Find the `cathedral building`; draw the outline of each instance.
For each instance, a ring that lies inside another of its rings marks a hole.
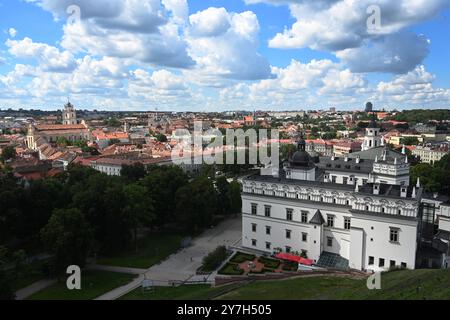
[[[243,179],[242,208],[243,229],[242,242],[243,247],[267,254],[283,252],[306,256],[314,261],[317,266],[336,268],[340,267],[369,271],[382,271],[394,267],[413,269],[417,266],[417,253],[422,241],[422,229],[424,225],[422,204],[426,197],[419,181],[414,187],[409,184],[409,163],[405,150],[398,152],[391,150],[384,144],[375,120],[367,128],[363,151],[340,157],[320,157],[316,154],[310,155],[306,150],[306,143],[302,138],[298,143],[297,150],[283,165],[277,176],[252,175]]]
[[[63,124],[30,124],[28,129],[27,140],[27,146],[28,148],[39,152],[40,159],[45,160],[50,158],[57,151],[54,147],[59,138],[64,138],[72,142],[79,140],[92,141],[91,134],[89,127],[84,121],[78,122],[74,106],[69,101],[64,107],[62,112]]]

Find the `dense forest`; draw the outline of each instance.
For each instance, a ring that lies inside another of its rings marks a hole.
[[[212,225],[217,217],[239,213],[241,209],[240,184],[235,181],[229,183],[223,176],[216,179],[204,175],[191,179],[177,166],[157,166],[147,169],[140,165],[123,168],[122,177],[108,176],[86,167],[78,166],[71,166],[68,171],[58,177],[33,182],[25,185],[9,174],[0,174],[0,287],[7,292],[9,272],[5,271],[7,266],[15,263],[18,256],[23,257],[44,252],[49,253],[52,257],[49,267],[49,274],[58,275],[65,271],[66,266],[74,264],[84,266],[87,256],[107,254],[125,248],[137,240],[138,233],[166,230],[179,230],[193,235]]]

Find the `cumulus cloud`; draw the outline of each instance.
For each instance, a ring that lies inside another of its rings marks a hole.
[[[352,71],[360,70],[398,73],[410,71],[417,65],[421,63],[427,52],[427,41],[423,37],[415,36],[402,31],[406,28],[434,17],[440,12],[449,7],[450,3],[448,0],[414,1],[402,0],[398,1],[378,0],[368,0],[354,1],[350,0],[328,1],[324,0],[320,1],[258,1],[252,0],[247,2],[289,3],[292,16],[297,20],[292,26],[277,34],[269,41],[269,46],[275,48],[307,48],[329,51],[346,58]],[[367,27],[367,21],[372,12],[367,13],[367,9],[372,5],[380,7],[381,17],[380,26],[375,32]],[[366,60],[367,66],[363,67],[357,59],[349,56],[356,54],[367,56],[376,56],[369,51],[371,46],[375,46],[375,52],[383,52],[382,58]],[[415,55],[407,52],[412,50],[419,50]],[[395,42],[395,48],[390,48]]]
[[[84,0],[40,0],[39,5],[51,12],[58,18],[67,18],[61,45],[68,50],[76,53],[85,52],[91,55],[109,56],[133,59],[138,62],[149,63],[154,65],[178,68],[188,68],[194,65],[194,61],[187,54],[187,45],[180,32],[178,23],[184,19],[187,14],[186,2],[182,0],[130,0],[111,1],[101,0],[95,2]],[[68,8],[72,9],[67,13]]]
[[[17,30],[13,28],[9,28],[8,33],[11,38],[12,38],[16,37],[17,33]]]
[[[69,72],[74,70],[76,66],[75,60],[72,54],[66,50],[62,52],[57,48],[44,43],[36,43],[27,37],[22,40],[7,40],[6,44],[9,48],[9,53],[18,58],[36,59],[44,70],[55,72]]]
[[[189,53],[197,63],[199,70],[205,75],[217,75],[224,78],[242,80],[257,80],[271,77],[271,73],[270,66],[267,60],[257,52],[258,44],[258,35],[260,28],[257,16],[252,11],[247,11],[240,13],[227,12],[224,8],[210,8],[190,16],[190,26],[187,33],[187,40],[189,44]]]
[[[341,59],[355,72],[388,72],[401,74],[412,70],[423,61],[429,52],[429,40],[423,36],[419,36],[412,33],[403,32],[390,35],[369,41],[364,42],[362,46],[357,48],[351,48],[340,51],[335,54]]]
[[[450,99],[450,89],[436,88],[433,85],[433,81],[435,80],[435,76],[426,71],[425,67],[422,64],[406,74],[397,76],[391,82],[381,82],[377,85],[377,89],[375,98],[386,103],[397,103],[421,105],[424,107],[428,107],[437,103],[447,103]]]

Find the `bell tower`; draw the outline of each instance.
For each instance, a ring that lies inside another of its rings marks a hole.
[[[377,124],[375,111],[372,114],[372,119],[368,127],[367,129],[366,127],[366,132],[362,149],[364,151],[384,145],[383,144],[382,138],[380,134],[380,129]]]
[[[66,105],[65,103],[64,109],[62,113],[63,119],[63,124],[66,125],[74,125],[78,124],[76,113],[76,111],[73,105],[72,105],[69,100]]]

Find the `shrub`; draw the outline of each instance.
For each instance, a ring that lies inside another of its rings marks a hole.
[[[204,257],[203,261],[203,265],[201,269],[202,271],[206,271],[206,272],[215,270],[225,261],[228,256],[228,252],[225,246],[219,246],[212,252],[205,257]]]
[[[254,260],[256,256],[255,255],[247,254],[241,252],[237,252],[230,260],[230,262],[236,263],[240,263],[238,264],[248,261],[252,261]]]

